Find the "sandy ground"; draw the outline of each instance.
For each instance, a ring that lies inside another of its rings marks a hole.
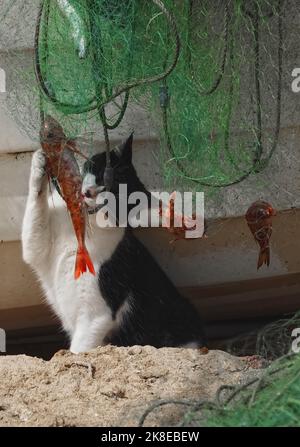
[[[145,409],[152,403],[162,399],[213,399],[218,388],[224,384],[238,384],[260,371],[249,360],[235,357],[221,351],[213,351],[203,354],[199,350],[166,348],[158,349],[149,346],[143,347],[118,348],[110,346],[105,346],[81,355],[73,355],[67,351],[59,351],[50,361],[24,356],[0,356],[0,426],[136,426]],[[172,404],[155,411],[146,420],[146,426],[162,426],[178,424],[183,413],[184,407]]]

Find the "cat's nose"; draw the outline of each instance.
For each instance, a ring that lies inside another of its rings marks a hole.
[[[95,198],[97,195],[97,188],[95,187],[91,187],[85,190],[87,191],[84,192],[84,196],[87,198]]]
[[[92,194],[90,189],[89,189],[84,193],[85,197],[90,198],[92,198]]]
[[[104,187],[100,186],[100,187],[95,186],[91,186],[87,188],[83,188],[83,195],[85,198],[94,199],[96,198],[99,193],[103,191]]]

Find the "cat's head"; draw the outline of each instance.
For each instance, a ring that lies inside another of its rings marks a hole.
[[[119,200],[123,200],[127,198],[119,196],[119,184],[127,184],[127,196],[133,192],[145,192],[149,197],[149,193],[139,179],[132,163],[132,150],[133,134],[131,134],[125,142],[111,151],[110,155],[111,161],[111,165],[113,169],[113,183],[110,192],[116,196],[117,206]],[[86,161],[83,167],[83,177],[82,192],[85,202],[88,207],[90,213],[96,212],[99,208],[97,205],[97,198],[98,194],[104,194],[106,190],[104,179],[104,175],[106,164],[106,154],[103,152],[92,156],[90,160]]]

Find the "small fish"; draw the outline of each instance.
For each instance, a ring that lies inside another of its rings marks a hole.
[[[257,270],[265,263],[268,267],[270,263],[270,250],[269,243],[272,232],[272,217],[276,215],[276,212],[270,204],[264,201],[255,201],[249,208],[246,213],[245,217],[248,225],[257,243],[259,244],[260,248],[259,256],[257,266]]]
[[[186,236],[186,231],[192,231],[196,229],[196,222],[195,224],[196,216],[193,212],[192,218],[188,216],[182,215],[178,215],[175,211],[175,200],[176,192],[174,191],[170,196],[170,198],[168,206],[164,208],[162,203],[160,200],[159,207],[159,214],[163,219],[162,225],[166,227],[168,231],[174,235],[174,239],[169,242],[172,243],[182,239],[189,240]],[[169,225],[163,225],[167,221]],[[204,233],[201,237],[206,237]],[[178,226],[179,223],[182,226]],[[176,221],[176,227],[175,224],[175,219]],[[192,240],[195,238],[190,238]]]
[[[85,245],[86,209],[81,192],[82,184],[82,179],[77,162],[72,151],[78,152],[75,144],[73,140],[68,140],[62,128],[56,120],[50,116],[46,116],[40,134],[41,144],[46,156],[48,175],[55,178],[61,191],[61,194],[67,205],[72,221],[78,244],[75,267],[75,279],[79,279],[80,275],[88,270],[95,276],[95,270]]]

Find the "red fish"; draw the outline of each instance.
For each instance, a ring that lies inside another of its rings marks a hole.
[[[178,240],[183,239],[187,240],[186,235],[186,231],[191,231],[196,229],[196,223],[194,223],[196,216],[193,212],[192,218],[183,215],[179,215],[175,213],[175,202],[176,192],[174,191],[170,196],[169,205],[163,210],[163,205],[160,200],[159,207],[159,215],[164,218],[168,220],[169,226],[166,226],[167,230],[174,235],[174,239],[169,242],[172,243]],[[175,226],[175,218],[179,223],[179,218],[182,226]],[[204,233],[201,237],[206,237]],[[190,238],[191,240],[194,238]]]
[[[78,247],[76,256],[75,271],[74,275],[77,280],[80,275],[88,270],[95,276],[95,270],[89,254],[85,246],[86,210],[81,191],[82,185],[82,178],[80,174],[79,168],[73,152],[79,152],[73,140],[68,140],[62,128],[56,120],[50,116],[46,116],[40,134],[41,144],[46,156],[47,170],[48,175],[56,179],[60,189],[61,194],[67,205],[78,242]]]
[[[276,212],[270,204],[264,201],[257,201],[251,205],[247,212],[245,216],[248,225],[257,243],[259,244],[260,248],[259,256],[257,266],[257,270],[265,263],[268,267],[270,263],[270,250],[269,243],[272,232],[272,217],[276,215]]]

